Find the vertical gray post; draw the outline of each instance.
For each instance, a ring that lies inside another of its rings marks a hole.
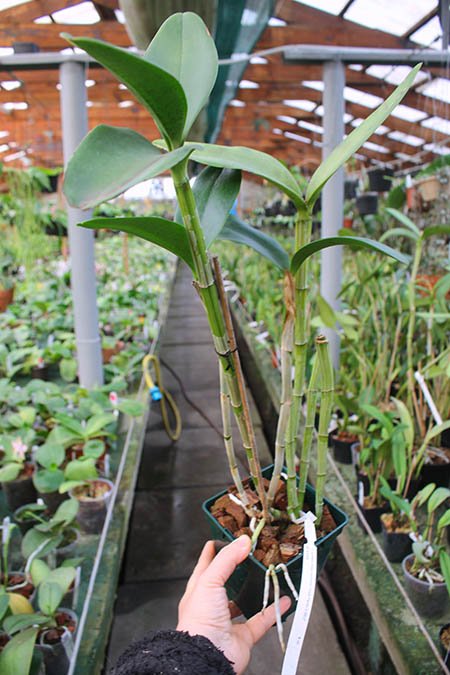
[[[103,384],[103,373],[101,345],[98,322],[98,314],[96,298],[96,284],[94,250],[94,236],[93,231],[77,227],[77,223],[90,217],[91,212],[67,206],[68,228],[71,268],[71,281],[79,378],[81,386],[88,388]],[[64,162],[65,166],[88,130],[84,63],[67,62],[60,65],[62,131]]]
[[[322,157],[324,160],[342,140],[344,136],[344,99],[345,71],[343,63],[339,61],[324,62],[323,75],[324,87],[323,100],[324,110],[323,123],[324,127]],[[327,183],[322,193],[322,237],[335,236],[343,223],[343,196],[344,172],[342,167]],[[341,285],[342,251],[341,247],[332,247],[321,251],[321,294],[334,310],[339,310],[340,304],[338,297]],[[329,341],[333,364],[336,369],[339,365],[339,337],[333,329],[324,328],[324,332]]]

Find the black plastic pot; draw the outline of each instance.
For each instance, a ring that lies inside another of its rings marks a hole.
[[[445,582],[441,583],[434,583],[431,586],[428,582],[418,579],[409,573],[409,569],[414,559],[414,555],[410,554],[403,560],[402,565],[404,576],[406,592],[420,615],[430,618],[438,618],[446,614],[450,606],[450,599]]]
[[[360,496],[360,483],[363,487],[363,493],[362,491],[363,496],[368,496],[370,491],[370,483],[367,474],[363,473],[360,468],[356,463],[355,465],[355,469],[357,485],[357,495]],[[358,497],[357,501],[359,502],[359,497]]]
[[[353,463],[353,459],[352,446],[356,441],[344,440],[339,439],[338,435],[331,435],[331,442],[333,449],[334,459],[340,463],[349,465]]]
[[[44,502],[49,511],[53,514],[62,503],[68,499],[67,493],[62,494],[58,492],[50,492],[48,493],[38,493],[38,495]]]
[[[383,518],[383,513],[381,517],[382,539],[382,544],[385,555],[390,562],[401,562],[405,557],[411,553],[412,540],[410,539],[409,534],[401,532],[391,532],[387,530]]]
[[[108,504],[113,492],[114,484],[110,481],[104,478],[95,479],[95,482],[106,483],[109,487],[109,491],[100,497],[96,498],[83,497],[83,487],[79,488],[75,488],[69,492],[70,496],[76,498],[79,503],[79,509],[77,515],[77,521],[82,531],[87,534],[97,534],[101,532],[106,515]]]
[[[356,207],[358,211],[361,216],[368,215],[372,215],[377,213],[378,209],[378,193],[365,193],[357,197],[356,202]]]
[[[447,429],[441,433],[441,447],[448,448],[450,448],[450,429]]]
[[[356,197],[358,184],[358,180],[351,180],[349,179],[344,181],[344,198],[350,200],[350,199],[354,199]]]
[[[374,533],[381,533],[381,515],[387,512],[389,508],[387,502],[382,506],[378,507],[366,508],[360,505],[358,505],[365,519]],[[358,514],[358,522],[362,530],[366,532],[365,528],[360,519]]]
[[[419,476],[420,482],[420,486],[423,487],[430,483],[435,483],[437,487],[449,487],[450,483],[450,463],[444,464],[440,464],[424,463]]]
[[[63,675],[68,672],[70,666],[70,662],[73,651],[73,637],[71,632],[66,629],[61,639],[61,641],[51,645],[45,643],[45,632],[40,634],[36,648],[42,653],[45,665],[45,671],[46,675]],[[77,622],[76,614],[73,611],[66,608],[59,608],[69,615]]]
[[[369,186],[370,190],[374,192],[386,192],[391,189],[392,185],[393,170],[386,168],[376,168],[378,169],[373,169],[368,172]]]
[[[9,510],[13,512],[21,506],[35,502],[37,495],[37,493],[32,480],[32,475],[24,478],[19,478],[15,480],[1,483]]]
[[[226,584],[228,597],[236,603],[245,617],[249,618],[261,610],[264,590],[266,567],[252,556],[249,556],[242,564],[238,566]],[[317,568],[319,573],[325,564],[332,547],[334,541],[348,521],[348,516],[325,498],[324,502],[328,507],[337,527],[330,533],[315,542],[318,549],[318,563]],[[234,539],[230,531],[224,528],[220,524],[212,515],[210,511],[213,505],[218,498],[227,493],[225,489],[204,502],[202,508],[209,522],[213,538],[231,543]],[[303,560],[303,552],[287,563],[287,569],[295,587],[299,589],[301,577]],[[295,610],[295,601],[282,573],[277,571],[281,594],[290,596],[292,600],[291,609],[284,615],[286,616]],[[307,503],[315,503],[315,490],[307,484],[306,499]],[[263,470],[263,476],[268,478],[272,475],[273,464]]]

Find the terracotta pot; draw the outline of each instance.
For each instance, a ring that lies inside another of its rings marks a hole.
[[[352,229],[353,223],[353,218],[351,217],[344,217],[343,222],[343,227],[346,229]]]
[[[7,308],[13,301],[14,297],[15,287],[5,289],[0,287],[0,312],[4,312]]]
[[[437,199],[441,188],[441,184],[437,177],[433,176],[428,177],[424,178],[419,182],[417,184],[417,188],[421,197],[424,202],[431,202]]]

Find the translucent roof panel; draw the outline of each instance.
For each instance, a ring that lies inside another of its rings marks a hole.
[[[0,11],[1,11],[26,3],[31,1],[29,0],[0,0]]]
[[[415,42],[424,46],[429,46],[433,44],[442,34],[442,30],[438,16],[435,16],[410,36],[410,39]]]
[[[316,108],[314,112],[321,117],[323,117],[324,111],[323,105],[321,105]],[[344,113],[344,120],[345,124],[347,124],[353,119],[352,115],[348,113]]]
[[[377,152],[385,154],[385,153],[389,153],[389,150],[383,146],[381,146],[372,142],[368,141],[363,144],[363,147],[374,151]]]
[[[288,99],[290,100],[283,100],[283,104],[287,105],[287,106],[296,108],[307,111],[312,111],[316,107],[316,103],[312,101],[301,99],[303,100]]]
[[[309,122],[307,121],[301,120],[298,122],[298,126],[302,128],[306,129],[315,133],[323,134],[323,127]]]
[[[297,119],[295,117],[283,115],[281,115],[276,117],[276,119],[283,122],[294,125],[295,124],[297,123]]]
[[[377,78],[382,79],[396,86],[403,81],[412,69],[410,66],[399,66],[373,65],[366,69],[367,74]],[[414,85],[428,79],[428,75],[423,72],[418,72],[414,80]]]
[[[384,135],[391,130],[391,129],[384,125],[380,125],[375,131],[374,133],[378,135]],[[358,127],[364,120],[361,118],[356,118],[352,120],[351,125],[355,127]]]
[[[347,4],[348,0],[294,0],[300,4],[304,4],[309,6],[332,14],[337,15],[342,11]]]
[[[446,156],[449,154],[450,150],[448,147],[445,147],[441,145],[429,143],[431,144],[428,144],[424,145],[424,149],[432,152]]]
[[[383,102],[383,99],[377,96],[346,86],[344,89],[344,97],[347,101],[361,105],[370,108],[375,108]]]
[[[423,94],[432,98],[442,101],[446,103],[450,103],[450,81],[449,79],[437,77],[431,81],[425,84],[418,88],[418,91]]]
[[[53,20],[57,23],[79,25],[93,24],[99,22],[100,18],[92,2],[82,2],[82,3],[63,9],[57,11],[52,14]]]
[[[408,121],[413,122],[417,122],[422,120],[427,117],[427,114],[414,108],[401,104],[399,104],[394,110],[391,114],[395,117]]]
[[[365,26],[400,36],[406,33],[433,10],[437,8],[438,0],[355,0],[344,14],[345,18]]]
[[[417,147],[423,144],[423,139],[416,136],[399,131],[394,131],[389,133],[388,137],[393,140],[396,140],[400,142],[405,143],[414,147]]]
[[[448,134],[450,137],[450,121],[440,117],[436,116],[427,119],[420,123],[422,126],[430,128],[444,134]]]
[[[311,144],[311,139],[292,132],[284,132],[284,136],[291,139],[307,144]]]

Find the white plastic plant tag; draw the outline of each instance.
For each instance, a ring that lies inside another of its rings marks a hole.
[[[257,335],[255,339],[259,342],[262,343],[266,342],[267,339],[269,335],[269,332],[267,331],[263,331]]]
[[[307,541],[303,548],[303,564],[298,603],[290,633],[285,654],[281,675],[296,675],[298,664],[312,608],[316,586],[317,574],[317,548],[315,544],[316,538],[316,530],[314,524],[315,517],[311,514],[312,517],[304,516],[305,534]]]
[[[110,476],[110,456],[107,452],[104,458],[104,474],[106,478],[109,478]]]
[[[363,507],[364,505],[364,483],[361,481],[359,481],[358,484],[358,501],[360,506]]]
[[[440,425],[443,421],[441,416],[430,393],[426,383],[422,374],[418,371],[414,372],[414,376],[420,387],[422,391],[426,401],[429,407],[436,424]]]

